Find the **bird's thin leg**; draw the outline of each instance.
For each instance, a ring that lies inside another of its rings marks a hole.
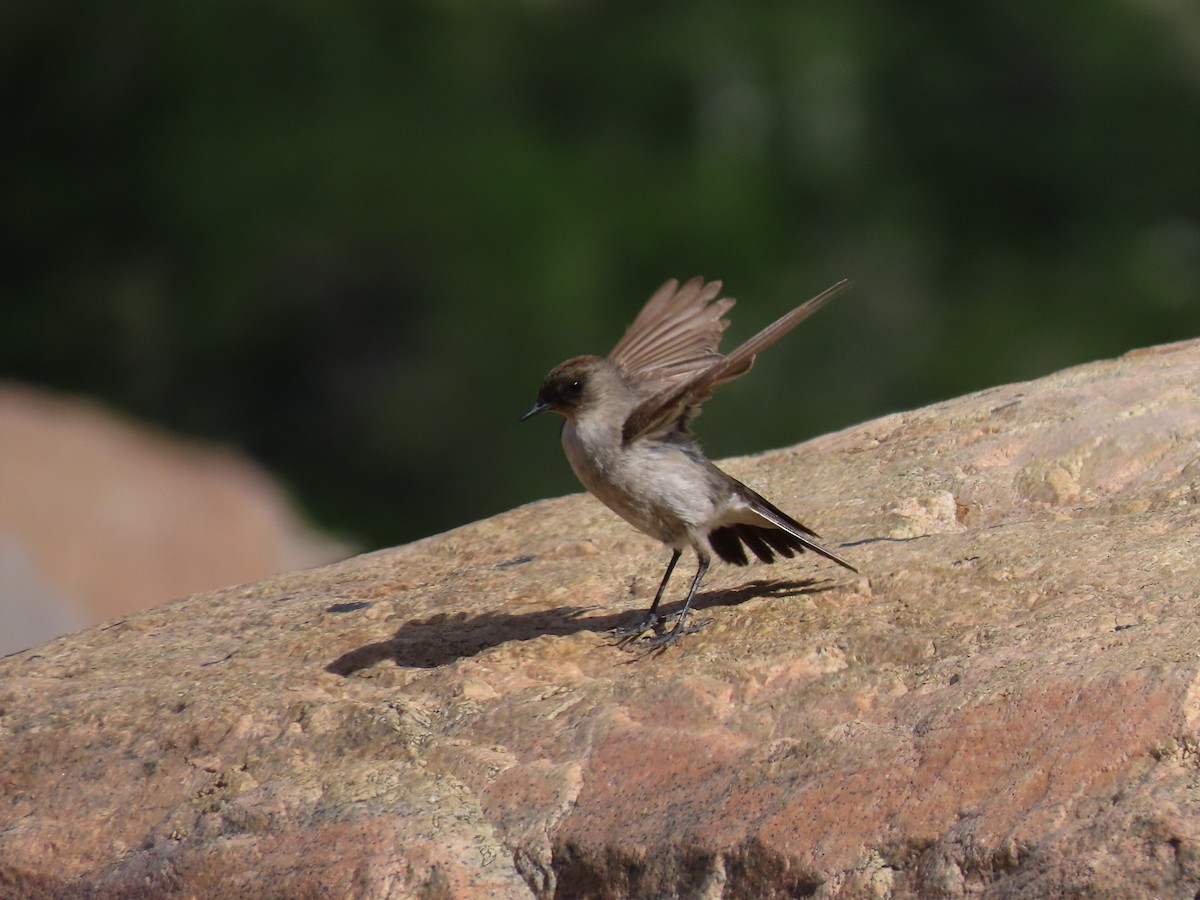
[[[689,610],[701,581],[708,569],[711,559],[707,554],[698,553],[698,568],[692,582],[686,599],[674,628],[668,633],[645,639],[637,643],[637,647],[658,650],[664,649],[674,643],[681,635],[696,632],[708,624],[708,620],[704,620],[693,625],[685,628],[685,621]]]
[[[647,620],[655,619],[657,609],[664,595],[669,580],[677,563],[681,556],[682,550],[675,549],[663,577],[654,599],[647,613]]]
[[[644,619],[638,625],[614,629],[612,633],[617,639],[634,637],[656,626],[659,621],[656,611],[664,595],[668,583],[682,551],[675,549],[673,553],[654,599]]]

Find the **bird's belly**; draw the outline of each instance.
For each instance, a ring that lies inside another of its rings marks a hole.
[[[682,548],[690,543],[689,535],[711,520],[715,512],[705,469],[678,446],[665,443],[646,443],[627,448],[614,441],[612,445],[621,448],[612,453],[594,452],[573,432],[564,431],[564,448],[572,467],[582,484],[604,504],[640,531],[668,545]]]

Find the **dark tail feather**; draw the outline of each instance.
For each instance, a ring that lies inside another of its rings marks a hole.
[[[747,549],[763,562],[768,564],[776,561],[776,553],[788,559],[807,549],[813,549],[817,552],[822,552],[811,539],[798,537],[780,528],[739,523],[716,529],[709,533],[709,541],[715,553],[724,561],[741,566],[749,564]],[[827,551],[823,551],[822,555],[846,564]]]
[[[771,528],[762,528],[759,533],[761,537],[784,557],[791,558],[804,550],[803,544],[790,534],[779,529]]]
[[[763,534],[765,530],[754,526],[738,525],[736,529],[739,538],[755,555],[760,560],[768,564],[773,562],[775,558],[772,547]]]
[[[744,566],[748,564],[748,559],[746,553],[736,529],[739,526],[727,526],[712,530],[708,536],[709,542],[716,554],[724,561],[739,566]]]
[[[739,543],[744,542],[764,563],[773,561],[773,553],[763,544],[768,544],[786,557],[792,556],[792,551],[810,550],[856,573],[858,569],[811,538],[819,537],[816,532],[793,519],[757,493],[739,482],[739,487],[754,512],[768,523],[762,526],[743,524],[726,526],[711,533],[709,542],[719,532],[732,531],[730,536],[720,538],[721,544],[727,547],[731,542],[735,551],[733,558],[727,557],[714,542],[713,547],[721,558],[739,565],[746,565],[747,557]],[[746,534],[752,534],[748,540]]]

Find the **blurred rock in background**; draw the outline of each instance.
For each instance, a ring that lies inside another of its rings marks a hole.
[[[350,549],[307,525],[279,486],[253,462],[228,450],[184,440],[119,417],[92,402],[10,382],[0,384],[0,653],[12,652],[61,634],[186,594],[258,579],[274,573],[322,564],[347,555]]]

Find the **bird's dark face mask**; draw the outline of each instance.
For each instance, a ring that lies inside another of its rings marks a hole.
[[[580,409],[585,400],[589,376],[584,365],[573,360],[556,367],[546,376],[538,392],[537,401],[532,408],[523,415],[519,421],[524,421],[542,412],[550,411],[568,415]]]

